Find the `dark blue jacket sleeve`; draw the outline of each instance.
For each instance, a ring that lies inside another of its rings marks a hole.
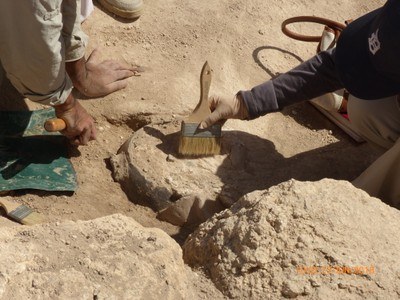
[[[239,91],[249,112],[249,119],[253,119],[271,112],[280,110],[289,105],[299,102],[312,99],[326,93],[335,91],[344,87],[337,74],[334,61],[335,48],[327,51],[321,52],[293,69],[275,78],[257,86],[247,91]]]

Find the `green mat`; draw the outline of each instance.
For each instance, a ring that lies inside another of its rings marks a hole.
[[[68,158],[67,139],[59,133],[49,133],[44,130],[43,125],[46,120],[55,117],[53,108],[35,111],[0,112],[0,191],[6,191],[22,189],[34,189],[50,191],[75,191],[77,187],[76,174],[70,161]]]

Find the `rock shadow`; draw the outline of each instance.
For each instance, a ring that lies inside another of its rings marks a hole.
[[[356,146],[342,141],[295,155],[291,157],[285,157],[277,151],[273,142],[255,135],[240,131],[224,131],[223,136],[223,147],[226,152],[227,156],[217,170],[216,174],[220,179],[223,185],[212,206],[222,205],[221,207],[228,208],[243,196],[257,190],[265,190],[273,186],[292,179],[303,181],[316,181],[326,178],[351,181],[359,175],[377,157],[363,145]],[[172,236],[178,243],[183,244],[189,234],[195,230],[200,223],[207,219],[199,220],[197,215],[197,222],[192,222],[188,219],[187,223],[183,225],[178,233]]]
[[[226,206],[233,204],[243,195],[256,190],[263,190],[291,179],[302,181],[316,181],[326,178],[351,181],[359,175],[375,158],[374,153],[369,153],[365,147],[356,148],[352,144],[339,141],[335,143],[289,157],[285,157],[276,150],[273,142],[255,135],[240,131],[229,131],[224,133],[224,146],[229,154],[218,169],[216,173],[224,184],[218,199]],[[359,150],[361,155],[351,155]]]
[[[180,131],[169,134],[165,134],[159,130],[153,127],[148,126],[144,126],[143,129],[147,134],[155,138],[159,139],[161,143],[155,146],[159,149],[166,154],[178,157],[178,153],[177,152],[180,136]]]

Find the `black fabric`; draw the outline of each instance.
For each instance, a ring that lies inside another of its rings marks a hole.
[[[340,36],[336,49],[336,62],[338,74],[347,90],[356,97],[368,100],[372,100],[397,95],[400,91],[400,0],[388,0],[384,6],[361,17],[350,23]]]

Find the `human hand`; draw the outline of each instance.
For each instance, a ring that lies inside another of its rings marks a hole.
[[[212,113],[208,116],[200,123],[199,128],[202,129],[208,128],[219,121],[225,121],[228,119],[248,119],[248,112],[243,100],[240,94],[236,94],[233,98],[229,98],[217,96],[213,96],[208,99],[210,108]]]
[[[127,79],[139,71],[140,67],[134,67],[120,63],[114,60],[105,60],[100,62],[100,51],[95,48],[87,60],[86,62],[84,58],[77,61],[69,62],[66,63],[66,69],[75,87],[83,94],[88,97],[101,97],[124,88],[127,86]]]
[[[96,130],[93,119],[73,96],[74,95],[70,94],[65,103],[54,107],[55,109],[55,113],[57,117],[64,120],[66,124],[66,129],[60,132],[63,134],[70,140],[72,144],[79,146],[80,145],[87,145],[88,142],[96,139]]]

